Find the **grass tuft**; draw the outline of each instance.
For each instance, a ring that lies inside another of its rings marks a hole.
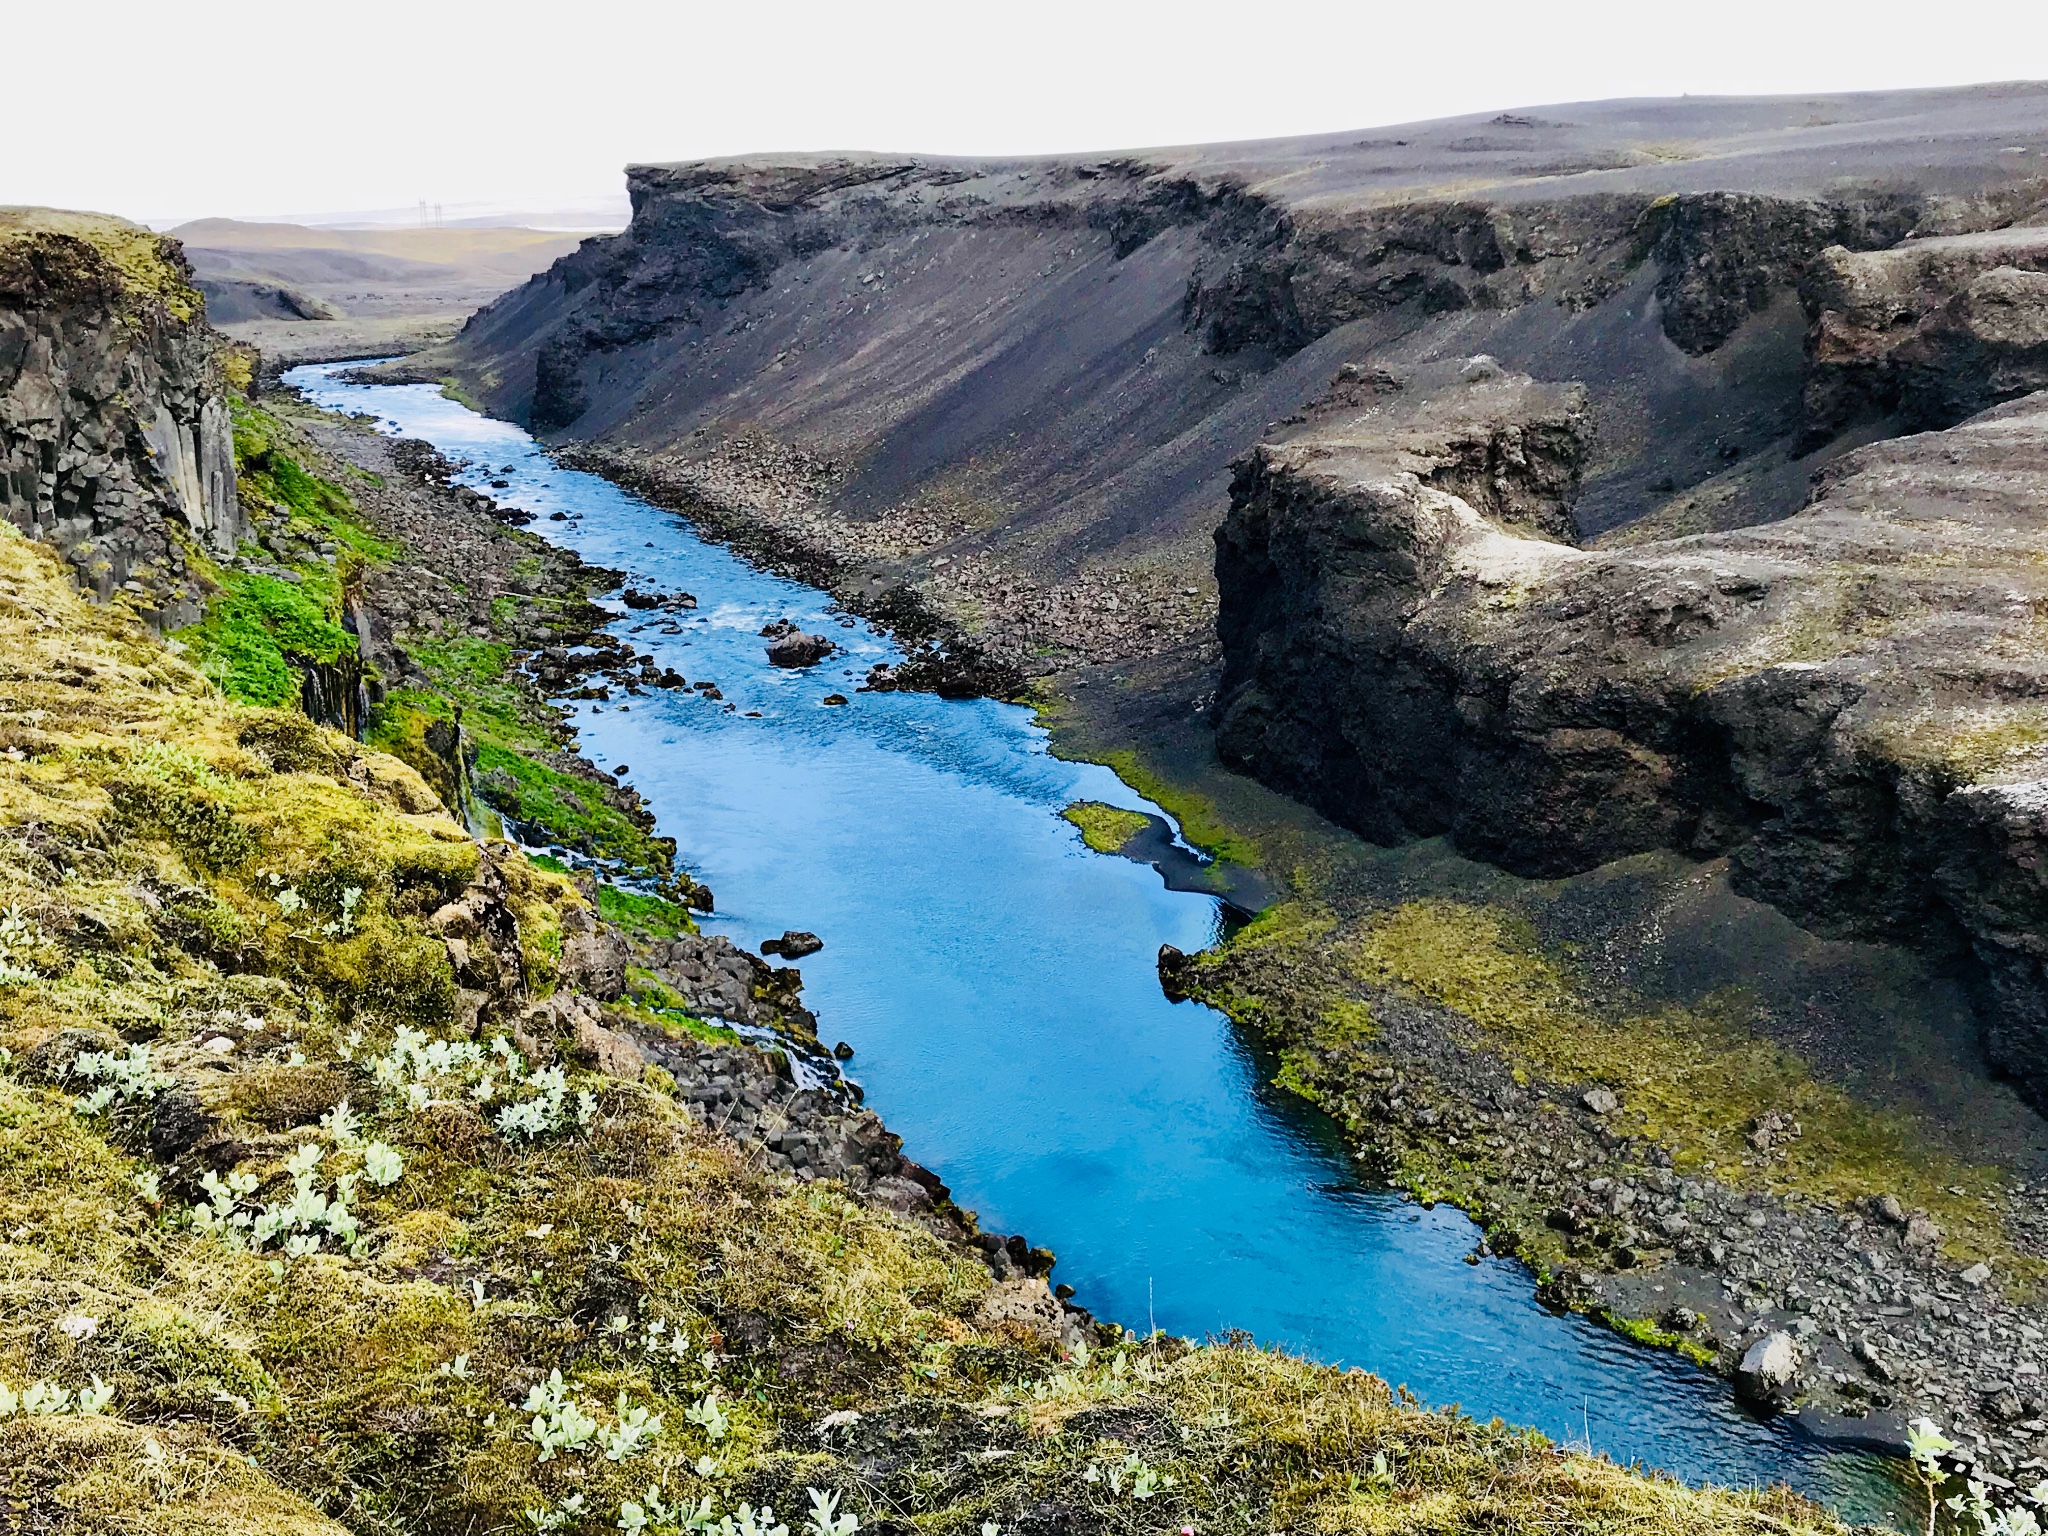
[[[1144,814],[1093,801],[1072,802],[1061,811],[1061,816],[1080,830],[1084,843],[1093,851],[1114,855],[1128,842],[1151,825],[1151,819]]]

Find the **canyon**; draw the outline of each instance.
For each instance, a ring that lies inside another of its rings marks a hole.
[[[1931,1411],[1964,1439],[1946,1466],[2024,1488],[2048,1462],[2038,1286],[2048,1222],[2039,543],[2048,490],[2048,87],[2020,84],[1857,96],[1575,104],[1303,140],[1038,159],[791,155],[630,169],[634,219],[481,308],[455,337],[363,375],[445,387],[897,637],[865,687],[1031,701],[1062,751],[1108,761],[1210,854],[1202,878],[1240,909],[1207,952],[1159,951],[1160,983],[1228,1014],[1279,1086],[1327,1113],[1372,1177],[1477,1222],[1472,1263],[1514,1255],[1549,1302],[1731,1377],[1754,1404],[1846,1441],[1897,1446],[1908,1414]],[[1177,1520],[1343,1522],[1354,1495],[1398,1503],[1397,1527],[1510,1518],[1674,1529],[1841,1529],[1793,1497],[1678,1490],[1242,1342],[1145,1344],[1052,1294],[1048,1251],[980,1230],[829,1065],[796,975],[694,931],[713,900],[637,793],[578,749],[567,704],[684,687],[606,629],[619,576],[539,537],[492,476],[295,401],[257,355],[216,335],[179,248],[115,220],[0,212],[0,506],[20,534],[5,556],[9,918],[0,1075],[18,1155],[0,1190],[39,1307],[99,1309],[0,1356],[13,1375],[109,1382],[143,1417],[0,1418],[0,1512],[51,1517],[92,1465],[156,1466],[149,1507],[247,1530],[357,1525],[395,1486],[433,1528],[574,1517],[641,1492],[618,1468],[537,1460],[493,1411],[599,1373],[686,1422],[704,1487],[727,1455],[756,1500],[882,1480],[903,1529],[943,1461],[946,1510],[1049,1534],[1117,1528],[1130,1475]],[[402,1151],[408,1184],[357,1199],[375,1242],[262,1262],[188,1213],[281,1211],[309,1139],[358,1173],[344,1087]],[[455,1096],[393,1096],[415,1026],[513,1056],[523,1124],[582,1114],[525,1143]],[[72,1091],[120,1050],[153,1069],[104,1121],[77,1117]],[[369,1336],[364,1350],[312,1365],[263,1312]],[[1378,1467],[1370,1495],[1321,1488],[1317,1455]],[[90,1255],[29,1220],[63,1189]],[[757,1386],[723,1450],[718,1390]],[[427,1449],[399,1470],[372,1441],[394,1434]],[[673,622],[697,599],[631,591]]]
[[[2024,1206],[2041,1166],[2041,1050],[2033,612],[2042,363],[2042,87],[2022,84],[1872,96],[1576,104],[1314,139],[1032,160],[790,155],[631,169],[634,222],[481,310],[452,342],[388,368],[384,378],[452,379],[489,409],[913,639],[912,681],[1036,700],[1067,749],[1112,760],[1213,846],[1276,881],[1292,971],[1233,941],[1170,981],[1317,1060],[1296,1079],[1425,1194],[1447,1137],[1404,1096],[1364,1092],[1386,1070],[1471,1104],[1439,1046],[1470,1026],[1507,1067],[1590,1093],[1577,1068],[1517,1027],[1525,995],[1429,993],[1435,951],[1402,956],[1336,985],[1381,1040],[1352,1057],[1329,1046],[1323,969],[1390,934],[1445,945],[1440,902],[1513,974],[1569,956],[1584,1015],[1626,1036],[1647,1008],[1739,1005],[1720,1076],[1743,1087],[1682,1129],[1649,1110],[1653,1076],[1614,1081],[1630,1132],[1552,1190],[1595,1205],[1660,1162],[1735,1168],[1795,1228],[1800,1200],[1896,1200],[1914,1160],[1963,1157]],[[1722,1370],[1740,1365],[1728,1334],[1796,1321],[1813,1262],[1711,1254],[1634,1222],[1544,1221],[1541,1206],[1506,1223],[1539,1274],[1568,1267],[1582,1304],[1629,1294],[1632,1265],[1699,1267],[1736,1310],[1716,1332]],[[1927,1142],[1898,1165],[1805,1167],[1776,1134],[1806,1070],[1880,1117],[1903,1113]],[[1751,976],[1698,957],[1708,908],[1774,938]],[[1898,1400],[1855,1356],[1801,1388],[1815,1405]],[[1830,954],[1878,970],[1909,954],[1922,1001],[1826,982]],[[1983,1427],[2022,1363],[2015,1354],[1950,1414]],[[1863,1347],[1883,1355],[1881,1307],[1924,1308],[1861,1280]],[[1775,1080],[1743,1075],[1744,1042],[1792,1053]],[[1388,1028],[1419,992],[1446,1011],[1422,1034]],[[1234,769],[1330,819],[1258,797]],[[1905,1263],[1967,1269],[1916,1247]]]

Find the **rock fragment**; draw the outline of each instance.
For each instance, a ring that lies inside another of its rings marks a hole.
[[[1773,1403],[1786,1395],[1797,1377],[1801,1361],[1800,1345],[1788,1331],[1774,1331],[1757,1340],[1743,1355],[1736,1372],[1736,1388],[1749,1400],[1759,1403]]]
[[[783,668],[800,669],[815,665],[837,650],[837,644],[827,637],[798,631],[776,638],[767,648],[767,658],[772,665]]]

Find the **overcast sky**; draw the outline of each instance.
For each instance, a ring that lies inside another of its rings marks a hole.
[[[1808,0],[1397,1],[1044,0],[1034,4],[905,1],[561,0],[453,4],[440,0],[143,0],[14,0],[0,28],[8,69],[0,154],[0,202],[98,208],[156,222],[202,215],[328,214],[430,203],[548,208],[617,195],[624,164],[763,150],[848,148],[963,153],[1083,151],[1343,130],[1479,111],[1618,96],[1839,91],[2048,77],[2048,5],[2039,0],[1819,3]]]

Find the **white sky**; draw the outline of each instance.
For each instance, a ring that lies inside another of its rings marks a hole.
[[[7,0],[0,7],[0,56],[7,59],[0,202],[99,208],[158,223],[204,215],[326,214],[414,205],[552,207],[618,192],[624,164],[763,150],[847,148],[962,153],[1081,151],[1341,130],[1493,109],[1616,96],[1853,90],[2048,77],[2048,5],[2041,0],[1836,0],[1393,0],[1037,0],[1027,5],[921,0],[546,0],[329,0]]]

